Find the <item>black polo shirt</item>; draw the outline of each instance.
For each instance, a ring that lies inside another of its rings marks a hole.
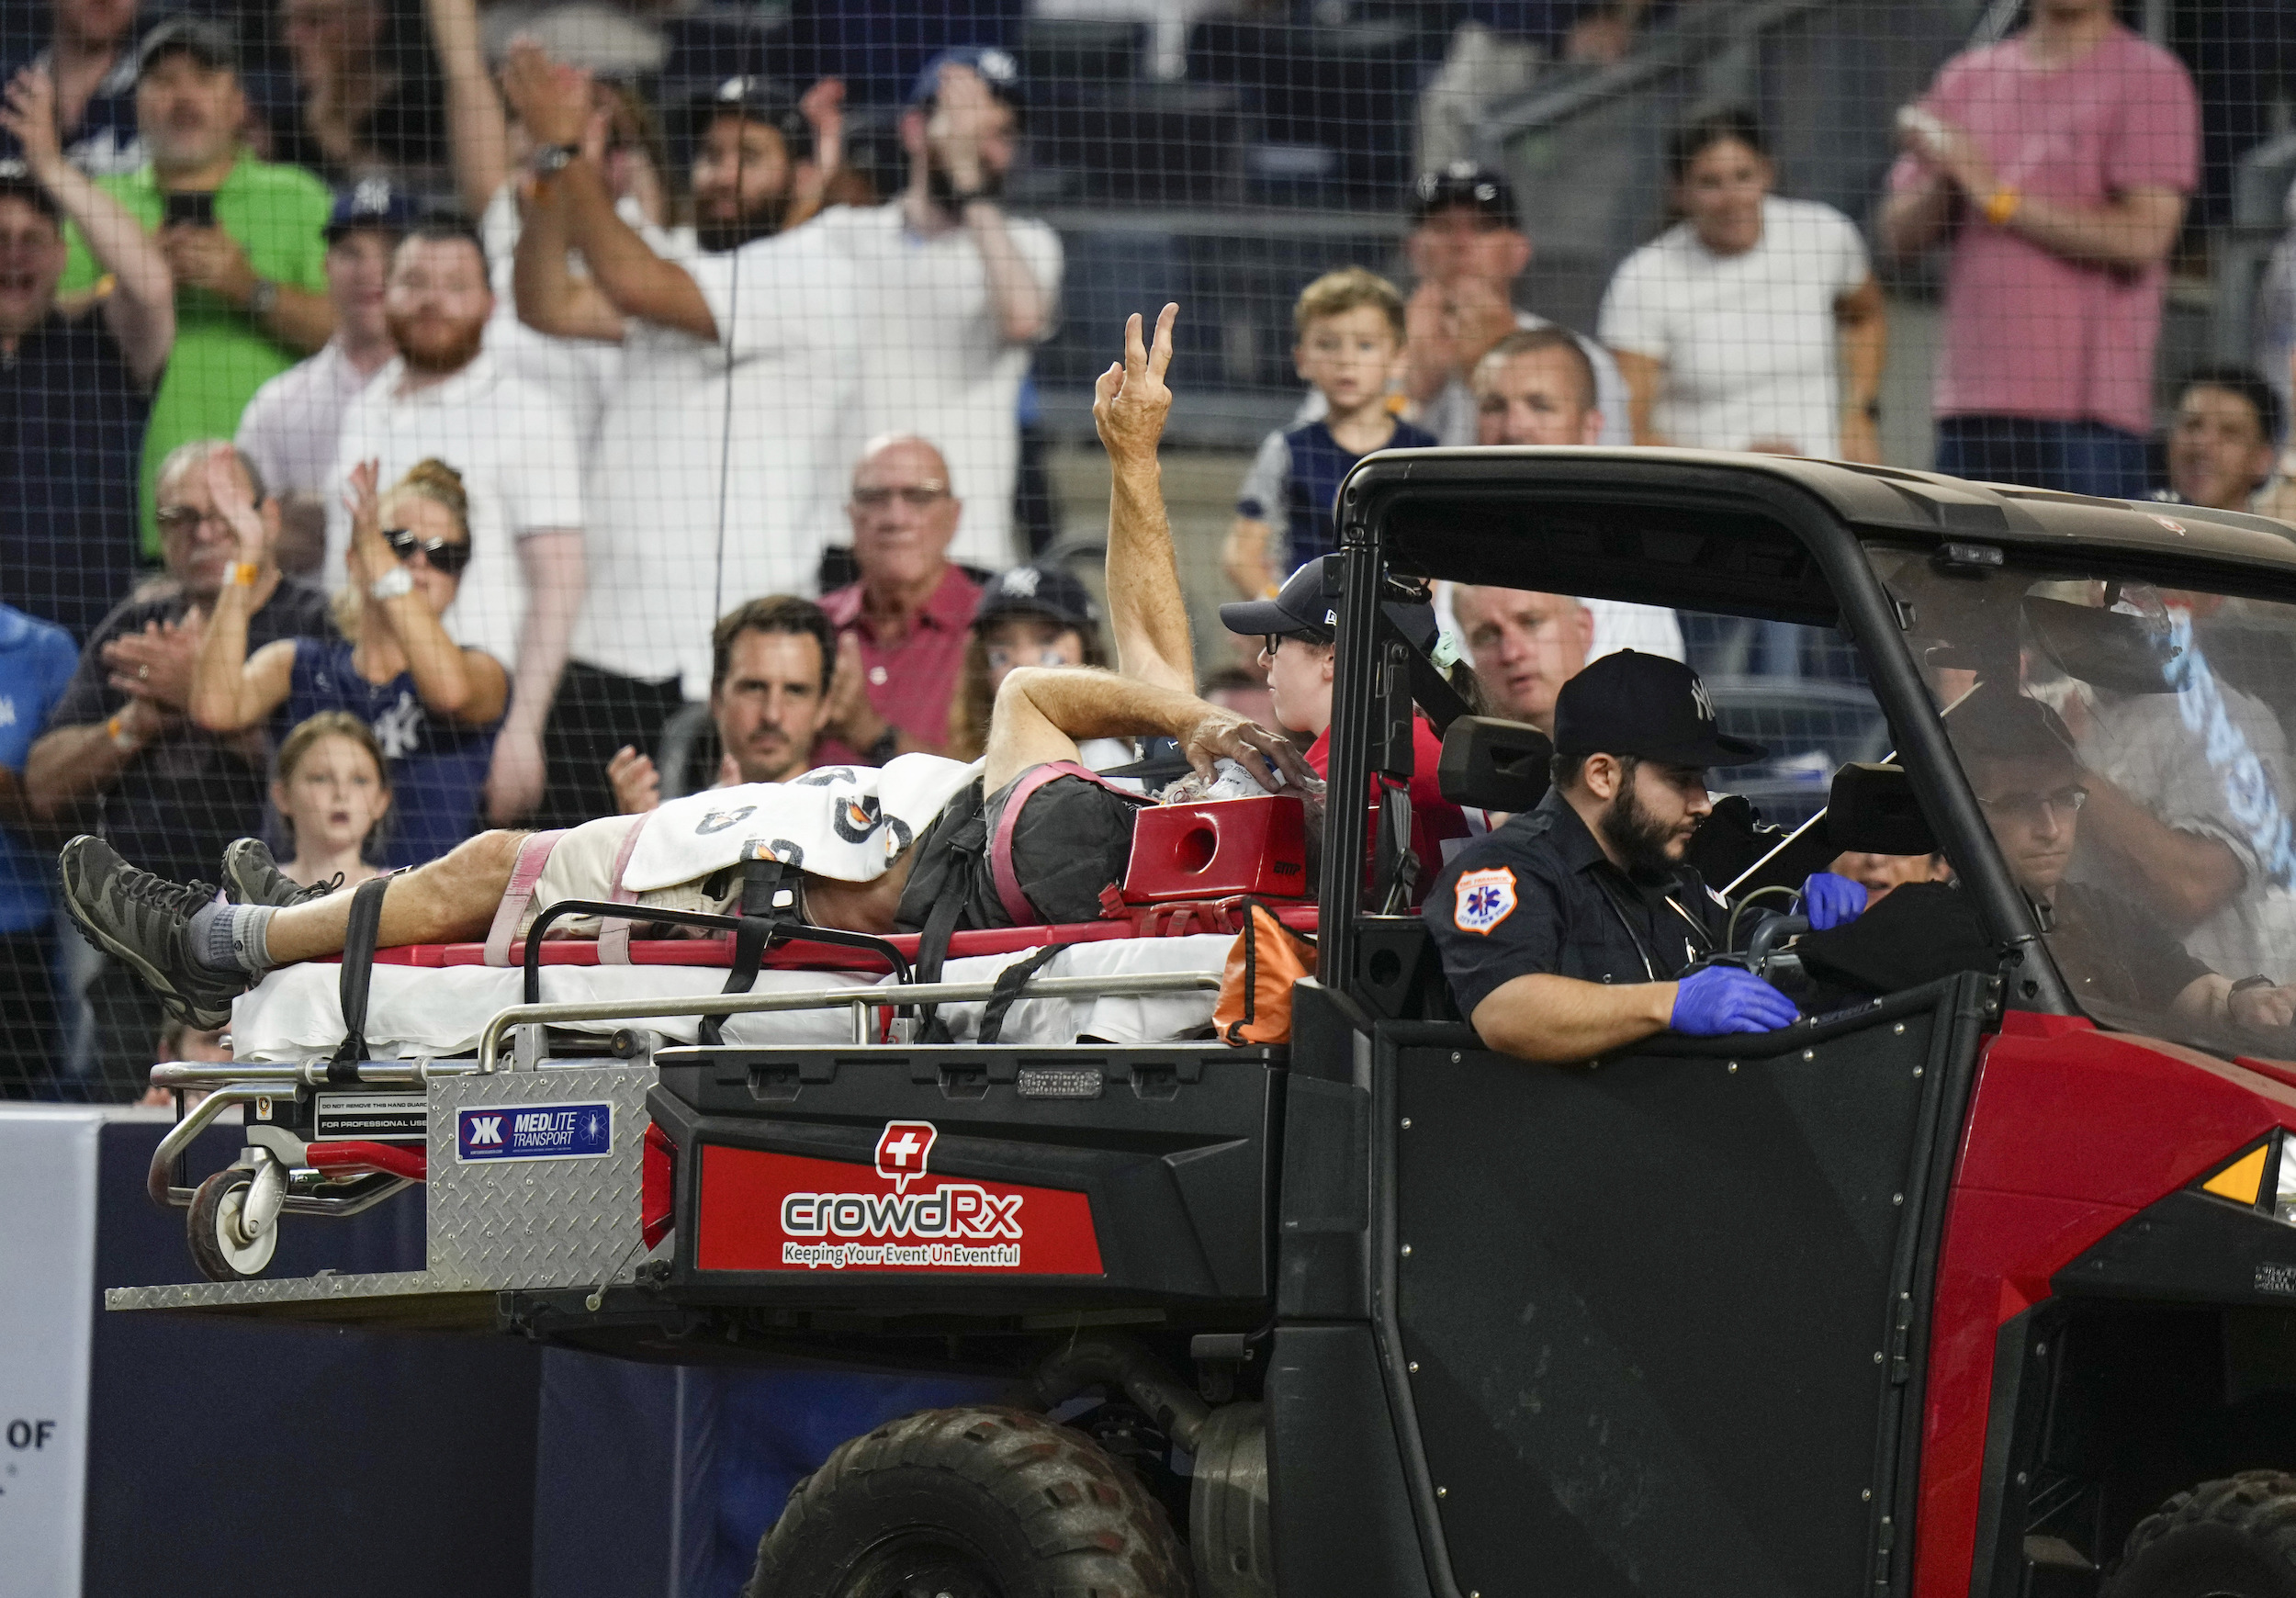
[[[81,643],[133,586],[140,556],[137,493],[151,393],[131,373],[100,308],[92,307],[73,320],[53,310],[11,351],[0,352],[0,602],[62,626]]]
[[[1516,976],[1547,973],[1606,985],[1669,981],[1723,941],[1728,909],[1687,865],[1657,879],[1631,877],[1610,863],[1588,828],[1558,791],[1549,791],[1537,806],[1460,849],[1435,883],[1422,907],[1461,1015],[1471,1018],[1476,1007],[1493,991]]]

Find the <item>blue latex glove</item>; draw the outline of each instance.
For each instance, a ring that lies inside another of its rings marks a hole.
[[[1823,871],[1807,876],[1803,886],[1803,912],[1814,930],[1826,930],[1856,919],[1866,906],[1868,895],[1864,886],[1837,873]]]
[[[1702,969],[1681,980],[1669,1026],[1677,1032],[1696,1036],[1769,1031],[1793,1024],[1799,1017],[1794,1002],[1767,983],[1738,966],[1715,965]]]

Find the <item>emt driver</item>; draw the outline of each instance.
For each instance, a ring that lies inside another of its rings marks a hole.
[[[1666,1030],[1694,1035],[1768,1031],[1796,1020],[1795,1003],[1740,967],[1713,964],[1682,974],[1722,946],[1727,909],[1683,859],[1690,838],[1709,810],[1705,770],[1762,760],[1760,747],[1720,734],[1703,682],[1683,663],[1629,650],[1597,659],[1562,687],[1556,701],[1554,784],[1536,807],[1460,850],[1423,906],[1459,1008],[1491,1048],[1528,1060],[1585,1061]],[[1851,919],[1864,906],[1864,889],[1823,872],[1805,883],[1806,915],[1821,929]]]

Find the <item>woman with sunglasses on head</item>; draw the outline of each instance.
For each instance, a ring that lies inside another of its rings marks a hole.
[[[386,758],[396,804],[381,858],[388,866],[411,865],[436,858],[472,834],[494,737],[508,705],[509,678],[499,660],[451,640],[439,618],[454,601],[472,551],[466,498],[459,475],[439,460],[426,458],[377,498],[376,462],[355,470],[344,500],[354,523],[346,586],[334,599],[338,636],[286,638],[248,655],[244,597],[228,584],[206,629],[193,684],[190,714],[207,730],[228,733],[259,726],[284,709],[289,726],[324,711],[345,711],[372,728]],[[248,505],[218,503],[244,547],[258,547],[263,527]]]

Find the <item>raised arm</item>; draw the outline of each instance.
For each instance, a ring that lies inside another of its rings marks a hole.
[[[2165,261],[2182,225],[2186,197],[2173,188],[2142,186],[2114,196],[2097,208],[2071,205],[2025,194],[2002,181],[1984,149],[1964,130],[1918,108],[1900,119],[1903,142],[1934,174],[1926,185],[1893,197],[1883,216],[1885,241],[1900,253],[1924,247],[1942,226],[1949,186],[1959,190],[1968,206],[1987,222],[2067,260],[2134,273]]]
[[[1153,350],[1142,343],[1142,320],[1136,312],[1127,320],[1125,356],[1097,378],[1094,406],[1095,427],[1109,455],[1112,471],[1106,581],[1119,672],[1127,677],[1194,696],[1195,678],[1190,633],[1168,517],[1162,496],[1158,446],[1173,398],[1165,383],[1178,306],[1167,303],[1158,317]]]
[[[445,84],[447,130],[456,188],[465,210],[473,218],[481,216],[510,174],[510,144],[507,118],[484,59],[482,38],[474,0],[424,0],[430,29]]]
[[[164,366],[174,338],[174,281],[163,253],[132,214],[63,158],[57,125],[54,85],[47,72],[27,68],[7,85],[0,126],[18,139],[28,172],[81,232],[99,267],[115,281],[102,309],[131,371],[145,385],[152,384]]]
[[[960,220],[973,236],[982,257],[988,295],[1007,343],[1030,343],[1044,336],[1051,326],[1054,296],[1039,279],[1013,240],[1001,207],[983,192],[987,175],[981,152],[995,99],[985,82],[972,68],[951,63],[942,68],[927,138],[938,152],[957,193],[973,196],[959,207]]]
[[[542,183],[527,208],[514,253],[514,298],[520,321],[550,335],[619,343],[624,333],[623,317],[592,280],[575,276],[569,264],[571,243],[567,220],[567,186],[559,182]]]
[[[236,733],[261,721],[285,702],[290,691],[295,647],[291,639],[274,642],[250,658],[247,652],[249,621],[267,590],[259,585],[273,536],[250,498],[244,478],[230,451],[217,450],[202,465],[213,506],[230,526],[237,544],[236,557],[208,617],[194,666],[187,709],[192,720],[206,731]]]
[[[698,338],[714,341],[719,336],[713,313],[691,275],[676,264],[663,260],[616,214],[613,194],[600,164],[586,153],[536,185],[540,203],[557,208],[560,258],[567,244],[580,251],[597,289],[616,312],[686,332]],[[529,39],[513,46],[504,82],[506,92],[535,142],[546,145],[581,144],[591,111],[587,75],[554,62]],[[522,317],[530,255],[522,246],[518,258]],[[537,251],[533,270],[543,272],[541,253]]]
[[[465,648],[451,640],[424,594],[411,587],[379,601],[373,594],[376,581],[404,565],[382,535],[377,491],[377,463],[370,459],[355,468],[343,500],[352,518],[353,535],[346,563],[349,579],[361,595],[361,604],[376,605],[384,624],[403,650],[420,699],[430,711],[463,725],[486,726],[501,715],[508,693],[508,679],[501,665],[481,650]]]

